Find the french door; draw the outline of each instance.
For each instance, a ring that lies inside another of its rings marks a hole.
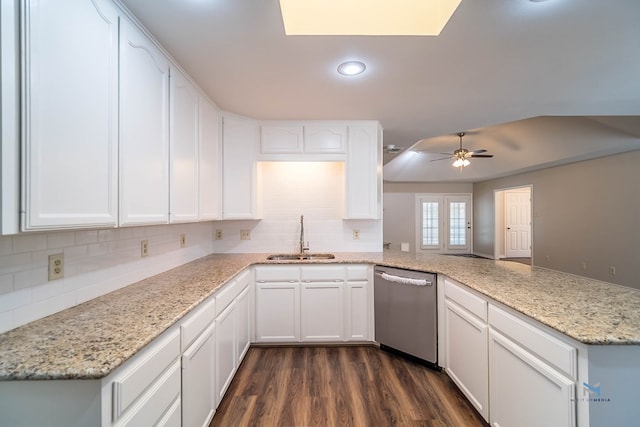
[[[418,242],[416,246],[422,250],[432,250],[444,253],[471,253],[471,196],[466,194],[451,195],[426,194],[417,196],[418,214]]]

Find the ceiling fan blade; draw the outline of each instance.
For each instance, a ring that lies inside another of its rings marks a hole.
[[[471,154],[479,154],[484,153],[488,150],[484,149],[477,149],[479,150],[470,151]]]
[[[490,158],[494,157],[494,155],[488,154],[473,154],[469,157],[478,158]]]
[[[430,162],[445,160],[451,159],[455,157],[454,156],[450,156],[448,157],[447,157],[435,159],[430,160]]]

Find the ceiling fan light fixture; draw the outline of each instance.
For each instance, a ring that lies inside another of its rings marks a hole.
[[[458,168],[465,167],[469,165],[470,165],[470,161],[468,159],[464,158],[458,158],[453,162],[453,166]]]

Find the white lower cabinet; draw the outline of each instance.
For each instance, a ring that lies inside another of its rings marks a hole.
[[[445,366],[448,374],[485,420],[489,420],[489,403],[488,344],[487,303],[479,297],[457,286],[445,278],[445,313],[446,355]]]
[[[373,295],[370,290],[372,286],[372,271],[369,265],[346,265],[335,265],[269,266],[259,266],[255,268],[255,320],[256,342],[324,342],[373,341]]]
[[[555,337],[523,318],[490,304],[489,311],[490,334],[489,339],[489,357],[490,365],[489,374],[491,413],[490,420],[492,425],[504,427],[513,426],[524,427],[545,425],[562,426],[576,426],[575,384],[577,377],[577,348]]]
[[[128,426],[155,425],[159,423],[181,398],[180,351],[180,331],[175,328],[153,342],[146,348],[131,359],[121,368],[117,372],[109,382],[112,388],[111,425],[118,426]]]
[[[214,415],[217,399],[215,388],[215,353],[216,347],[215,326],[213,322],[190,347],[184,353],[182,357],[182,426],[187,427],[196,426],[200,427],[208,425]]]
[[[344,311],[343,302],[343,292],[344,282],[341,280],[332,282],[303,282],[301,285],[301,325],[302,341],[308,342],[313,341],[342,341],[344,338],[344,322],[343,315]]]
[[[300,324],[299,320],[300,312],[300,287],[298,282],[280,282],[260,283],[256,281],[256,309],[255,320],[256,342],[296,342],[300,340]]]
[[[575,426],[574,381],[565,377],[534,355],[495,331],[491,331],[489,357],[491,362],[490,377],[491,425],[498,427],[518,426],[523,427],[552,426]]]
[[[233,302],[226,307],[223,312],[216,317],[216,344],[215,348],[216,380],[216,384],[217,402],[221,401],[234,375],[236,366],[236,319],[235,302]]]
[[[251,342],[250,315],[250,288],[247,286],[236,298],[235,305],[236,303],[236,357],[237,361],[236,366],[239,366],[249,348]]]
[[[537,426],[572,427],[577,425],[576,385],[579,381],[577,348],[569,341],[517,313],[505,309],[445,277],[444,283],[445,303],[444,311],[445,335],[440,341],[445,347],[445,359],[444,366],[448,374],[482,416],[494,427],[532,427]],[[586,418],[578,425],[588,425]]]

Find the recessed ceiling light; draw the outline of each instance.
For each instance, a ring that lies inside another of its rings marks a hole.
[[[340,64],[337,68],[338,73],[347,76],[354,76],[362,73],[366,70],[366,66],[363,62],[357,61],[348,61]]]
[[[286,35],[375,35],[438,36],[461,2],[460,0],[302,0],[280,0],[280,4]]]

